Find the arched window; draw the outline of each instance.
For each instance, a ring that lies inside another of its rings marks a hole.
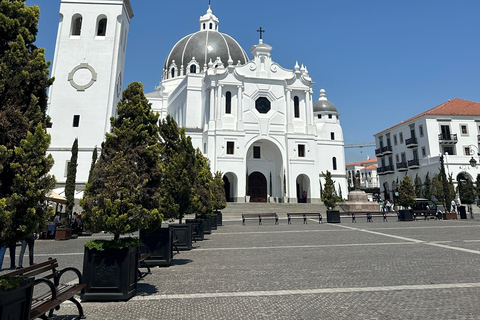
[[[294,116],[295,118],[299,118],[300,116],[299,99],[298,95],[297,97],[296,95],[294,98]]]
[[[206,28],[206,24],[204,22],[203,24],[203,30],[207,29]]]
[[[231,114],[231,93],[232,92],[228,91],[226,93],[225,111],[226,114]]]
[[[107,18],[103,18],[99,20],[97,28],[97,36],[105,36],[106,34],[107,22]]]
[[[72,24],[71,35],[74,36],[79,36],[81,35],[82,21],[82,16],[77,14],[78,15],[74,15],[72,19]]]
[[[175,76],[175,68],[171,68],[171,78],[174,78]]]
[[[333,170],[337,170],[337,162],[336,157],[333,157],[332,160]]]
[[[195,66],[194,64],[190,66],[190,73],[196,73],[196,64]]]
[[[212,29],[213,27],[212,23],[209,24],[209,29]]]

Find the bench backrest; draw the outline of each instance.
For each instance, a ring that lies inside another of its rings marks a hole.
[[[50,259],[44,262],[40,263],[24,268],[14,271],[8,274],[8,276],[18,276],[31,277],[35,277],[42,274],[41,278],[52,279],[57,275],[57,271],[58,265],[57,259]]]

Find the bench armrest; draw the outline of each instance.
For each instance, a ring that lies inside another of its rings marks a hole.
[[[75,273],[77,275],[79,282],[79,284],[83,284],[83,277],[81,273],[77,268],[71,267],[67,267],[58,272],[58,274],[55,278],[55,285],[57,285],[57,287],[60,283],[60,279],[63,274],[70,271]]]
[[[51,291],[52,299],[53,300],[57,298],[57,291],[56,287],[53,282],[47,279],[41,278],[37,278],[39,279],[35,279],[34,284],[34,286],[40,283],[45,283],[49,287]]]

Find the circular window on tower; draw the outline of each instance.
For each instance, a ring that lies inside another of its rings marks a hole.
[[[264,114],[268,113],[268,112],[271,108],[271,102],[265,97],[261,97],[256,100],[255,105],[258,112]]]

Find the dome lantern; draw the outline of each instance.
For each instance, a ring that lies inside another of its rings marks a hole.
[[[211,31],[218,31],[218,29],[219,19],[214,15],[213,14],[210,5],[205,15],[201,16],[199,22],[200,27],[200,31],[210,30]]]

